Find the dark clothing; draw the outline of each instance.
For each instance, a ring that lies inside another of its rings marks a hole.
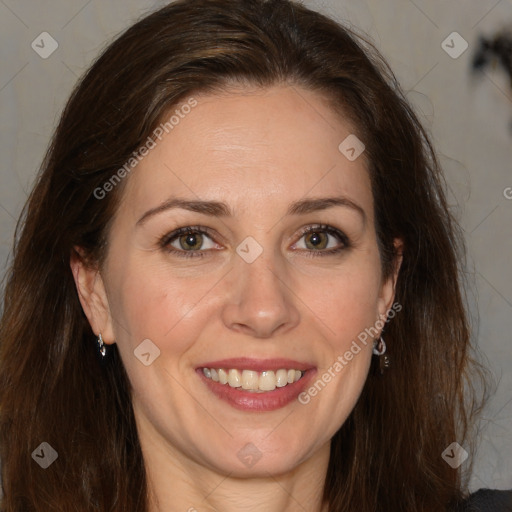
[[[512,512],[512,490],[502,490],[480,489],[469,496],[467,500],[458,508],[453,512]]]

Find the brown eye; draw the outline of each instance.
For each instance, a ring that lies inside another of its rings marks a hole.
[[[188,251],[189,250],[200,250],[203,242],[203,237],[201,233],[195,232],[191,232],[184,235],[182,235],[177,239],[179,243],[181,249]]]
[[[313,231],[305,234],[306,247],[309,249],[325,249],[329,241],[329,237],[328,237],[327,233],[319,231]]]
[[[336,254],[351,247],[348,237],[338,229],[328,225],[316,225],[309,226],[302,230],[300,239],[295,245],[296,248],[305,251],[305,255],[318,256],[327,256]]]
[[[188,226],[176,230],[161,239],[160,245],[164,250],[177,256],[192,257],[202,257],[209,253],[211,249],[219,249],[214,241],[207,228]]]

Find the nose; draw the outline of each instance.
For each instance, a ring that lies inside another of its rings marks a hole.
[[[232,274],[231,288],[222,312],[222,318],[224,323],[229,329],[258,338],[268,338],[274,336],[278,331],[281,335],[292,329],[299,323],[300,315],[296,305],[297,298],[293,293],[291,280],[287,276],[283,265],[277,266],[270,257],[266,257],[265,251],[254,262],[248,263],[240,259],[236,264],[236,268]]]

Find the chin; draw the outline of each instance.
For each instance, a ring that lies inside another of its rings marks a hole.
[[[209,454],[209,461],[213,466],[217,472],[240,478],[256,478],[260,477],[264,478],[268,478],[269,474],[275,476],[288,473],[292,471],[305,461],[310,455],[304,451],[304,447],[299,448],[287,446],[284,442],[279,447],[268,443],[265,447],[260,449],[254,444],[250,442],[243,442],[234,447],[230,447],[223,451],[222,455]],[[232,453],[233,456],[227,457],[227,453]]]
[[[298,458],[288,458],[285,460],[280,460],[273,454],[271,455],[262,455],[260,459],[253,462],[242,463],[238,459],[230,462],[225,469],[229,473],[231,477],[248,478],[268,478],[269,475],[276,476],[292,472],[296,467],[300,465],[301,460]]]

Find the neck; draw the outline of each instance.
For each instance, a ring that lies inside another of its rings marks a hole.
[[[328,505],[322,502],[323,490],[329,458],[329,443],[320,448],[314,455],[284,474],[272,474],[268,472],[254,476],[236,477],[233,472],[225,474],[192,461],[182,453],[166,444],[162,449],[162,440],[147,440],[142,445],[146,469],[149,493],[149,512],[215,512],[219,510],[223,512],[295,512],[300,509],[310,512],[328,512]],[[154,443],[159,443],[160,449],[155,449]]]

